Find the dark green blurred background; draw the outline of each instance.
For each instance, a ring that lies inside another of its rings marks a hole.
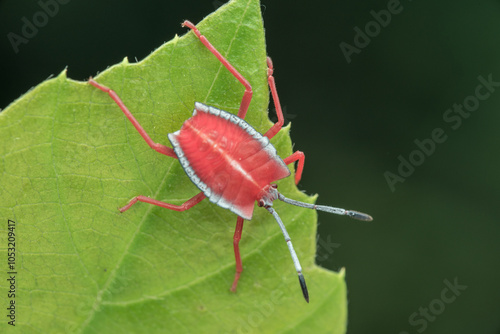
[[[395,1],[277,1],[263,0],[263,11],[269,55],[273,57],[280,99],[293,126],[292,136],[296,148],[306,152],[306,167],[300,188],[311,194],[320,193],[319,201],[371,213],[375,219],[372,223],[357,222],[321,213],[319,219],[318,264],[330,269],[347,268],[349,311],[348,333],[500,333],[500,212],[499,208],[500,178],[500,138],[500,86],[481,100],[474,99],[480,76],[500,83],[500,0],[456,1],[404,0],[397,6]],[[176,34],[185,34],[179,23],[188,18],[196,23],[222,3],[218,1],[72,1],[60,6],[58,14],[15,54],[7,38],[9,32],[20,34],[23,16],[31,18],[40,8],[36,1],[0,0],[0,108],[4,108],[31,87],[68,67],[68,78],[83,80],[128,56],[130,60],[141,59]],[[383,173],[398,174],[399,158],[420,158],[415,140],[425,141],[436,128],[441,128],[446,139],[408,176],[391,190]],[[343,42],[355,46],[355,26],[364,31],[367,22],[373,38],[347,61],[339,45]],[[463,104],[465,99],[474,110],[461,123],[447,122],[442,117],[455,104]],[[377,31],[371,11],[387,10],[388,6],[396,12],[386,26]],[[447,287],[445,280],[467,287],[454,295]],[[479,88],[481,97],[490,91]]]

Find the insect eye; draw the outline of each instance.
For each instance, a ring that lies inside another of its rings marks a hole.
[[[271,184],[271,187],[275,189],[279,188],[278,187],[278,185],[276,184]]]
[[[264,199],[263,201],[262,199],[258,201],[258,205],[259,207],[263,207],[265,203],[264,204]]]

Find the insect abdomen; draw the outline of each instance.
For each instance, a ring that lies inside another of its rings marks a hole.
[[[243,120],[234,115],[215,108],[196,103],[196,108],[192,117],[187,120],[179,131],[168,135],[183,167],[190,178],[205,194],[213,202],[236,213],[246,219],[251,219],[255,201],[259,192],[268,184],[289,175],[290,172],[268,139],[259,133]]]

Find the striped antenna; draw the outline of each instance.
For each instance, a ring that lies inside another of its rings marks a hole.
[[[302,269],[299,261],[293,246],[290,238],[282,221],[276,211],[270,206],[264,207],[272,214],[279,225],[289,249],[294,265],[298,275],[299,281],[305,300],[309,303],[309,297],[307,287],[302,273]]]
[[[351,218],[363,221],[371,221],[374,219],[370,215],[356,211],[352,210],[345,210],[345,209],[328,206],[318,205],[306,203],[287,198],[280,193],[278,195],[278,199],[286,203],[305,208],[313,209],[323,211],[340,215],[345,215]]]

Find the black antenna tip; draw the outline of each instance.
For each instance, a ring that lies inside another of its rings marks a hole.
[[[309,303],[309,298],[308,291],[304,277],[303,277],[302,273],[299,273],[298,275],[299,281],[302,291],[304,297],[307,303]]]
[[[363,221],[372,221],[373,219],[370,215],[360,212],[352,210],[348,210],[350,211],[347,211],[347,215],[352,218],[355,219]]]

